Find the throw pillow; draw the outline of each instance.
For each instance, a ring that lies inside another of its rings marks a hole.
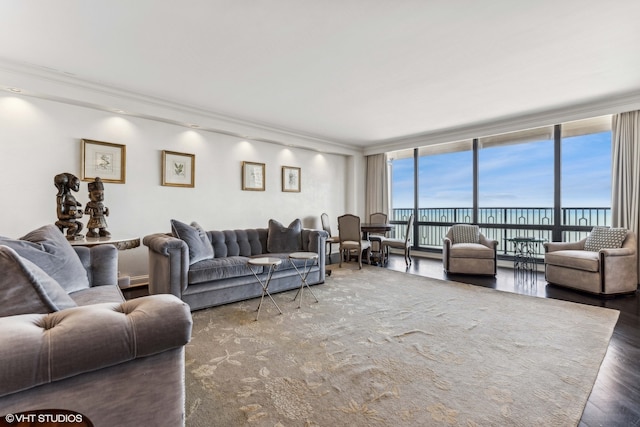
[[[275,220],[271,219],[269,221],[267,241],[267,252],[272,253],[285,253],[298,251],[302,250],[302,225],[300,219],[296,219],[287,227]]]
[[[0,317],[23,314],[48,313],[77,306],[75,302],[69,297],[61,285],[34,264],[26,259],[19,256],[17,252],[7,246],[0,245],[0,270],[3,274],[0,278]]]
[[[465,224],[458,224],[452,226],[453,241],[454,244],[461,243],[479,243],[479,237],[480,235],[479,226],[475,225]]]
[[[172,219],[171,224],[172,231],[174,235],[185,242],[189,249],[189,261],[190,265],[200,261],[214,258],[214,249],[204,229],[194,221],[191,225]]]
[[[87,272],[77,254],[65,237],[55,225],[46,225],[31,232],[17,240],[4,237],[0,237],[0,245],[6,245],[15,250],[20,256],[29,260],[60,284],[67,293],[90,288]]]
[[[607,249],[620,248],[625,239],[627,233],[627,229],[623,228],[594,227],[585,242],[585,250],[597,252],[601,249]]]

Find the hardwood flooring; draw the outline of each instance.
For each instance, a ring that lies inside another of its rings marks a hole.
[[[579,426],[584,427],[640,426],[640,291],[633,295],[610,298],[602,298],[550,285],[545,281],[543,272],[538,273],[536,284],[523,286],[514,281],[513,269],[499,267],[496,277],[488,277],[457,275],[448,275],[443,272],[441,260],[414,256],[412,265],[407,269],[402,255],[392,255],[386,268],[434,278],[456,281],[516,293],[563,300],[620,310],[620,316],[613,333],[607,353],[602,364],[596,381],[583,413]]]

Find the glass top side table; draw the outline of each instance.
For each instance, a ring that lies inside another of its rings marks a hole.
[[[268,287],[274,271],[282,262],[281,258],[269,257],[260,257],[256,258],[248,259],[247,265],[262,288],[262,296],[257,310],[256,321],[258,320],[265,294],[269,297],[278,310],[280,314],[283,314],[279,307],[268,291]],[[266,277],[263,281],[256,273],[264,267],[268,267],[268,272]]]

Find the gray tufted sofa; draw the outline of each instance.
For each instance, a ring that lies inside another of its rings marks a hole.
[[[187,305],[171,295],[156,295],[125,301],[117,285],[117,249],[110,245],[71,248],[66,241],[52,246],[46,242],[30,242],[0,238],[0,262],[3,274],[0,278],[0,298],[3,312],[0,316],[0,416],[35,410],[65,410],[80,413],[96,426],[182,426],[185,419],[184,346],[190,339],[192,323],[191,314]],[[85,270],[89,286],[66,293],[61,285],[20,254],[20,250],[37,248],[42,243],[48,256],[56,248],[64,250],[67,258]],[[45,227],[37,232],[39,237],[53,233],[61,234],[57,228],[49,229]]]
[[[300,278],[288,258],[290,252],[268,252],[270,228],[247,229],[216,231],[206,231],[206,235],[213,247],[214,257],[190,264],[189,255],[189,247],[185,241],[166,233],[156,233],[144,237],[143,242],[149,249],[149,288],[151,294],[171,293],[188,303],[191,311],[261,296],[261,287],[247,266],[247,261],[252,257],[268,256],[281,258],[283,261],[273,275],[269,288],[270,294],[300,287]],[[325,241],[328,234],[322,230],[301,229],[300,247],[294,251],[310,251],[319,254],[318,265],[309,272],[308,281],[310,285],[325,283]],[[263,279],[267,271],[260,270]],[[305,263],[296,261],[298,267]]]

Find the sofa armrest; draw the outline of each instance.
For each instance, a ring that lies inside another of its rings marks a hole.
[[[156,295],[135,299],[121,303],[106,303],[72,308],[48,314],[31,314],[11,316],[0,318],[0,379],[0,396],[6,395],[78,375],[184,346],[190,340],[192,325],[191,313],[188,305],[171,295]]]
[[[143,244],[149,248],[149,290],[151,294],[172,294],[180,298],[183,291],[188,287],[189,257],[189,250],[187,244],[183,241],[168,234],[161,233],[157,233],[143,237]]]
[[[577,242],[544,242],[543,245],[545,249],[545,253],[558,251],[563,250],[584,250],[585,243],[587,238],[585,238]]]
[[[107,245],[98,245],[90,248],[86,247],[78,246],[73,247],[87,272],[90,286],[118,285],[118,249],[114,246],[109,244]]]
[[[303,229],[303,241],[303,249],[307,251],[318,253],[318,264],[320,268],[320,274],[319,281],[320,283],[324,282],[325,278],[326,250],[326,239],[330,236],[325,230],[312,229]]]
[[[443,267],[444,271],[448,271],[449,269],[449,256],[452,244],[452,241],[450,237],[445,236],[443,239]]]
[[[496,249],[498,245],[498,241],[496,240],[489,239],[485,236],[482,234],[480,234],[479,241],[479,243],[494,250],[496,250]]]

